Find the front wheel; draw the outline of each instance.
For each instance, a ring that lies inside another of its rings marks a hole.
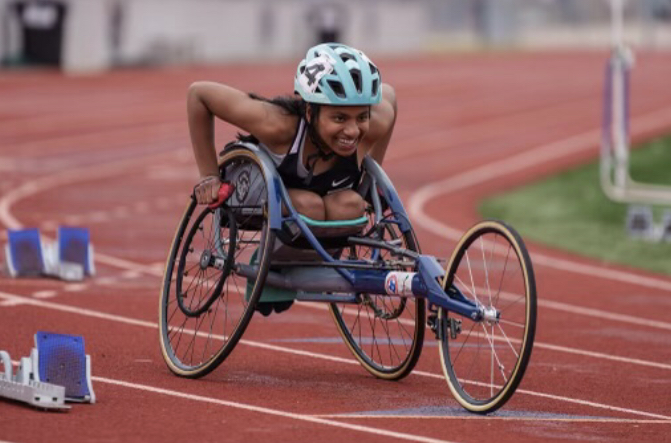
[[[503,406],[512,396],[522,379],[532,351],[536,320],[536,287],[531,261],[525,245],[517,232],[502,222],[494,221],[483,221],[470,229],[461,239],[454,251],[447,268],[444,289],[451,288],[458,291],[486,313],[483,319],[475,321],[440,308],[438,310],[438,324],[439,350],[444,373],[451,392],[460,404],[468,410],[478,413],[492,412]]]

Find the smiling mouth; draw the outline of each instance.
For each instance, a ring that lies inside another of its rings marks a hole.
[[[337,139],[336,140],[338,145],[347,149],[352,149],[356,147],[358,139],[349,139],[339,138]]]

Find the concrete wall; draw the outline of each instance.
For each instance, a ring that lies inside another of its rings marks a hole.
[[[340,41],[360,48],[371,54],[397,54],[441,50],[495,48],[585,47],[586,42],[595,47],[607,47],[609,42],[609,9],[605,0],[57,0],[69,7],[61,66],[68,72],[93,72],[107,69],[112,66],[190,63],[217,63],[243,60],[298,59],[317,39],[315,10],[333,8],[339,11]],[[636,39],[633,43],[659,47],[670,46],[670,23],[650,23],[650,0],[629,0],[626,36]],[[12,0],[0,0],[0,46],[5,56],[17,48],[17,23],[7,19],[6,7]]]

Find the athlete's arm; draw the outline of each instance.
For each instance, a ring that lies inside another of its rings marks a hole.
[[[381,165],[393,132],[397,114],[397,106],[395,92],[393,88],[387,84],[382,84],[382,99],[379,104],[372,106],[371,111],[370,129],[365,138],[371,145],[368,154],[377,162]]]
[[[194,154],[201,178],[213,176],[218,176],[218,169],[215,146],[214,133],[214,116],[219,118],[249,133],[253,134],[264,143],[274,144],[285,142],[281,138],[286,136],[282,129],[286,123],[286,117],[277,106],[260,100],[253,99],[244,92],[228,86],[211,82],[196,82],[190,86],[187,98],[187,109],[189,129]],[[214,181],[201,181],[200,185],[196,187],[196,197],[200,203],[208,203],[216,199],[218,188],[218,183]]]

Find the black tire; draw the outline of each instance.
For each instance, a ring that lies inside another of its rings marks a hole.
[[[193,198],[187,207],[175,235],[167,261],[159,306],[159,335],[162,354],[169,369],[177,375],[190,378],[203,377],[218,367],[234,349],[252,318],[256,304],[261,294],[270,263],[270,255],[275,235],[269,228],[267,206],[267,188],[260,161],[251,151],[233,150],[225,154],[219,162],[222,174],[232,170],[248,170],[247,179],[252,176],[256,187],[255,200],[246,202],[245,212],[237,206],[227,204],[213,211],[208,207],[197,213],[197,204]],[[236,272],[236,264],[249,265],[253,254],[257,251],[258,271],[252,282]]]
[[[422,350],[426,320],[426,304],[424,298],[404,297],[394,297],[371,294],[359,294],[359,304],[331,303],[330,309],[336,325],[344,341],[352,353],[366,370],[378,378],[389,380],[398,380],[408,375],[416,365]],[[368,233],[376,238],[399,242],[398,246],[403,247],[418,252],[418,245],[411,231],[403,235],[398,228],[398,223],[383,223],[379,229]],[[350,259],[368,259],[381,260],[390,259],[388,251],[362,246],[352,246],[343,252]],[[412,268],[398,267],[398,271],[411,272]],[[372,220],[366,230],[373,228],[372,214],[368,214]],[[388,210],[387,218],[393,216]]]
[[[500,221],[483,221],[471,228],[458,243],[448,264],[445,282],[445,288],[455,287],[467,298],[479,306],[496,309],[500,318],[491,310],[487,320],[475,321],[438,308],[439,350],[444,373],[449,387],[456,400],[467,410],[478,413],[490,413],[502,407],[514,393],[523,377],[531,355],[534,340],[536,320],[536,289],[533,268],[528,252],[519,234],[510,227]]]

